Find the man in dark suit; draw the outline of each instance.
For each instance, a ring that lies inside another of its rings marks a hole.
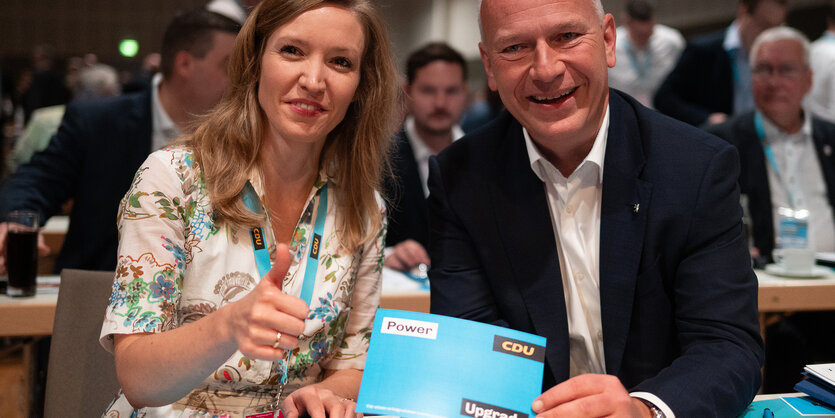
[[[9,177],[0,192],[0,216],[4,218],[8,211],[18,209],[36,210],[44,221],[59,211],[63,203],[72,198],[73,203],[68,232],[55,266],[56,273],[65,267],[98,270],[114,270],[116,265],[117,231],[115,218],[119,202],[129,187],[136,171],[152,149],[159,148],[178,135],[196,116],[207,111],[219,101],[227,82],[226,63],[231,53],[239,25],[228,18],[203,10],[181,14],[170,23],[164,36],[162,50],[162,75],[155,81],[153,89],[105,100],[69,104],[58,131],[47,147]],[[0,257],[5,257],[6,224],[0,224]],[[0,263],[0,272],[5,271],[5,258]]]
[[[835,159],[835,125],[813,115],[803,107],[803,101],[814,83],[809,61],[809,41],[802,33],[787,27],[778,27],[763,31],[752,47],[753,92],[757,110],[733,117],[725,123],[712,127],[711,131],[736,146],[740,153],[741,169],[739,180],[741,192],[747,196],[753,239],[752,255],[761,267],[772,260],[772,253],[775,246],[775,208],[786,207],[808,210],[809,247],[816,251],[835,252]],[[790,392],[806,364],[835,361],[832,348],[835,343],[835,312],[810,312],[790,315],[766,328],[766,364],[764,378],[764,392]]]
[[[655,94],[654,104],[656,109],[668,115],[696,126],[708,125],[723,122],[728,116],[753,109],[753,100],[750,89],[750,69],[748,63],[748,53],[754,40],[762,30],[781,24],[785,18],[787,0],[740,0],[737,12],[737,18],[727,29],[694,38],[687,46],[675,67]]]
[[[547,337],[544,393],[533,401],[532,409],[543,416],[734,417],[746,407],[759,389],[762,351],[756,305],[757,280],[751,268],[742,224],[737,182],[738,158],[735,149],[717,138],[645,108],[626,95],[607,88],[607,69],[615,64],[615,23],[597,0],[483,0],[481,9],[482,41],[479,46],[491,88],[497,89],[508,111],[484,129],[462,138],[430,161],[431,309],[435,313],[488,322]]]
[[[425,200],[427,195],[428,160],[464,134],[457,122],[464,110],[467,94],[467,77],[466,64],[462,55],[445,43],[435,42],[427,44],[415,51],[408,57],[406,71],[407,81],[404,87],[408,115],[401,130],[396,134],[392,163],[393,176],[386,179],[384,189],[390,200],[388,207],[387,255],[384,262],[387,267],[407,271],[421,264],[429,265],[430,261],[426,250],[429,239],[428,217]]]

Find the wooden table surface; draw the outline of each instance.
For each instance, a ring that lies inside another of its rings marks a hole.
[[[759,313],[764,314],[775,312],[826,310],[835,310],[835,273],[820,278],[804,279],[781,278],[757,269],[759,284]],[[56,293],[40,293],[30,298],[11,298],[0,294],[0,336],[28,336],[51,335],[57,297]],[[386,281],[392,276],[385,274],[381,307],[391,309],[411,310],[425,312],[429,311],[429,292],[416,286],[401,285],[393,279],[389,280],[397,285],[387,286]]]

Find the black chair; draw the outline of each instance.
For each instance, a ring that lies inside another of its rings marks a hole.
[[[44,417],[83,417],[100,416],[119,391],[113,356],[99,345],[99,336],[115,273],[66,269],[62,273],[56,310],[48,365]]]

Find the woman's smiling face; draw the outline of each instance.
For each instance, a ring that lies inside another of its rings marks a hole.
[[[304,12],[286,24],[276,29],[268,39],[262,59],[258,93],[258,99],[268,122],[266,133],[268,140],[298,141],[312,143],[323,142],[327,136],[343,119],[352,101],[360,80],[360,68],[365,42],[363,28],[355,15],[347,9],[332,5],[323,5]]]

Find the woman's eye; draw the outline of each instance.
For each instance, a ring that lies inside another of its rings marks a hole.
[[[298,55],[300,52],[300,50],[294,46],[290,45],[285,45],[280,48],[280,52],[285,54],[294,55]]]
[[[348,69],[352,68],[353,66],[352,62],[348,59],[344,57],[339,57],[334,59],[334,63],[339,66]]]

